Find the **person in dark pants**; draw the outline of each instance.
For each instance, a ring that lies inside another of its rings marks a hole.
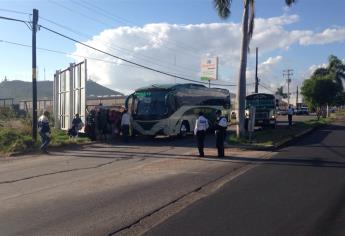
[[[206,131],[208,128],[209,127],[208,120],[204,117],[203,112],[199,112],[199,116],[195,124],[194,135],[196,135],[197,139],[197,145],[199,153],[199,157],[204,157],[204,142]]]
[[[123,138],[123,142],[128,142],[129,140],[128,138],[129,134],[130,120],[130,116],[127,111],[127,109],[124,109],[123,112],[121,120],[121,130]]]
[[[39,134],[41,137],[42,144],[40,148],[41,151],[45,153],[48,153],[47,148],[51,140],[50,135],[49,117],[49,113],[48,111],[44,111],[43,115],[40,116],[38,120],[38,130]]]
[[[292,120],[293,112],[294,114],[292,107],[291,109],[291,105],[290,104],[287,112],[288,114],[288,118],[289,128],[293,127],[292,126]]]
[[[227,123],[227,119],[223,116],[221,116],[221,111],[219,110],[216,112],[217,118],[215,126],[216,144],[217,149],[218,153],[218,157],[224,157],[224,140],[226,135]]]
[[[96,139],[96,112],[93,108],[89,113],[87,117],[87,134],[90,139],[90,140],[95,141]]]
[[[79,130],[81,130],[84,125],[80,117],[79,118],[79,114],[76,114],[74,119],[72,121],[72,127],[68,130],[68,134],[70,138],[76,138],[78,136],[79,132]]]

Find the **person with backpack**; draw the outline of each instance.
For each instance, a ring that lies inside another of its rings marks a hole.
[[[217,110],[216,115],[217,117],[215,127],[216,145],[218,153],[218,157],[224,157],[224,140],[226,136],[227,122],[227,121],[226,117],[222,116],[220,110]]]

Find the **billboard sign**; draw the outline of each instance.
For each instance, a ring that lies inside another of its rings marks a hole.
[[[218,57],[209,57],[211,58],[206,58],[202,60],[201,67],[201,80],[217,80],[218,76]]]
[[[60,129],[67,130],[72,127],[72,121],[76,113],[79,115],[85,125],[86,107],[86,88],[87,68],[87,64],[86,60],[77,64],[72,63],[67,69],[61,70],[56,71],[54,78],[54,86],[53,107],[55,122],[55,127]]]

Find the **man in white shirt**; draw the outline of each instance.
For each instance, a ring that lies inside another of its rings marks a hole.
[[[51,140],[51,133],[49,123],[49,113],[48,111],[44,111],[44,113],[39,117],[38,122],[38,131],[41,137],[42,143],[40,150],[45,153],[48,153],[47,148]]]
[[[121,129],[123,137],[123,141],[126,142],[128,142],[129,131],[130,123],[130,116],[127,112],[127,109],[124,109],[121,120]]]
[[[197,119],[195,124],[194,135],[198,136],[197,137],[197,144],[199,153],[199,157],[204,157],[204,142],[206,131],[208,128],[209,127],[208,120],[204,117],[203,112],[202,113],[200,110],[198,119]]]
[[[222,114],[220,110],[216,111],[217,119],[215,126],[216,144],[217,149],[218,153],[218,157],[224,157],[224,140],[226,135],[227,125],[227,119],[223,116],[220,115]]]

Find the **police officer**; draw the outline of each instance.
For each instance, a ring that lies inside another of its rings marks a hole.
[[[216,113],[217,117],[217,118],[215,126],[216,144],[216,145],[218,152],[218,157],[224,157],[224,139],[226,134],[227,124],[227,119],[223,116],[221,116],[221,111],[219,110],[218,109]]]
[[[197,144],[199,153],[199,157],[204,157],[204,142],[206,131],[208,128],[209,127],[208,120],[204,117],[203,112],[200,111],[199,113],[199,117],[197,119],[195,124],[194,135],[198,136],[197,137]]]

